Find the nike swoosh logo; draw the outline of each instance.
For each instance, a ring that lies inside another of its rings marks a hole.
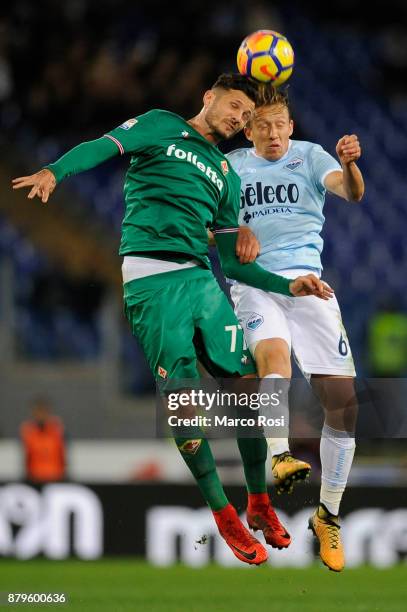
[[[253,560],[256,558],[257,554],[256,550],[252,553],[247,553],[247,552],[240,549],[232,544],[230,544],[231,547],[244,557],[249,560]]]

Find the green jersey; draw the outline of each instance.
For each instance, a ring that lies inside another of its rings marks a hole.
[[[153,110],[137,118],[130,119],[101,138],[79,144],[53,163],[46,166],[54,175],[57,183],[67,177],[95,167],[120,153],[129,152],[132,156],[124,187],[126,206],[120,251],[122,255],[133,254],[183,263],[191,259],[200,261],[205,267],[210,268],[207,241],[207,228],[214,229],[222,268],[226,276],[259,289],[280,293],[291,296],[289,280],[266,271],[254,262],[242,265],[235,254],[238,228],[238,215],[240,204],[240,179],[234,172],[221,152],[204,138],[182,118],[167,111]]]
[[[131,159],[124,186],[125,206],[120,254],[162,251],[186,254],[202,262],[209,268],[207,228],[225,229],[238,227],[238,218],[240,202],[240,179],[218,148],[209,142],[180,116],[164,110],[154,110],[130,120],[105,135],[116,143],[121,154],[130,153]]]

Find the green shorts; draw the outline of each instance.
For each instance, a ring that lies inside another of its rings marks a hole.
[[[244,343],[243,331],[226,296],[220,288],[211,271],[196,267],[158,274],[131,281],[124,285],[124,301],[125,313],[134,335],[139,341],[152,371],[157,380],[168,379],[196,379],[200,377],[197,366],[198,359],[213,377],[228,377],[256,373],[255,365]]]

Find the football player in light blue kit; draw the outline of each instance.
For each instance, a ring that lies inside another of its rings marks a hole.
[[[324,221],[323,208],[327,190],[350,202],[360,202],[364,192],[364,181],[356,163],[362,152],[356,135],[342,136],[335,149],[340,163],[318,145],[310,142],[292,140],[293,123],[286,94],[275,92],[266,105],[258,109],[244,133],[255,146],[231,152],[228,157],[241,179],[241,196],[240,225],[250,229],[241,229],[241,241],[237,251],[243,259],[256,243],[254,235],[260,246],[258,262],[268,270],[290,278],[310,273],[322,276],[321,256],[323,241],[320,235]],[[351,351],[337,300],[322,301],[312,296],[298,299],[268,293],[237,282],[230,289],[236,312],[244,330],[247,343],[256,361],[259,377],[291,379],[291,352],[318,394],[325,409],[325,420],[322,432],[320,450],[322,473],[320,504],[309,524],[320,543],[320,555],[325,564],[336,572],[344,568],[344,556],[339,529],[339,506],[351,466],[355,449],[354,434],[357,407],[354,403],[353,379],[355,372]],[[287,439],[268,438],[272,458],[272,470],[280,490],[291,490],[295,478],[306,477],[311,466],[292,457]]]

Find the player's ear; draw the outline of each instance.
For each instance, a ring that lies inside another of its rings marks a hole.
[[[204,107],[207,107],[213,100],[215,95],[213,90],[207,90],[204,94],[203,99]]]
[[[247,125],[244,129],[244,133],[246,137],[249,141],[253,142],[252,134],[252,130],[250,125]]]
[[[290,120],[290,124],[289,124],[290,126],[289,135],[290,137],[293,133],[294,128],[294,124],[293,120]]]

